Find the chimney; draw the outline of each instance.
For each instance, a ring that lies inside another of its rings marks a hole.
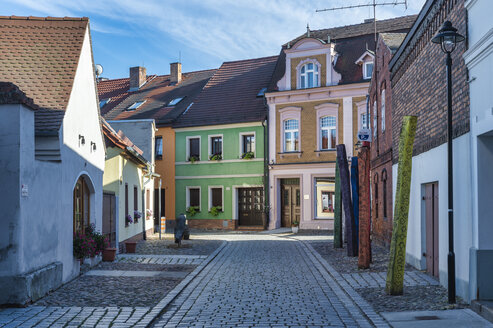
[[[137,66],[135,67],[131,67],[130,70],[130,91],[134,91],[139,90],[139,89],[146,81],[146,67]]]
[[[175,84],[180,83],[182,78],[182,73],[181,64],[180,62],[170,63],[170,81]]]

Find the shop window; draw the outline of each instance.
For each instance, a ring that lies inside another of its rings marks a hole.
[[[314,182],[315,186],[315,195],[314,199],[315,203],[315,218],[321,219],[334,218],[335,189],[335,183],[334,178],[328,177],[322,177],[318,178],[315,178]]]

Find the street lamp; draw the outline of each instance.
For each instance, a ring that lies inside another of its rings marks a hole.
[[[448,216],[449,238],[448,269],[448,300],[450,304],[454,304],[456,301],[455,274],[454,234],[453,233],[453,176],[452,153],[452,74],[451,69],[452,63],[451,54],[455,49],[457,43],[464,41],[465,37],[458,33],[457,34],[457,29],[453,27],[450,21],[445,21],[443,25],[436,35],[430,40],[434,43],[440,44],[443,52],[447,54],[446,60],[447,80],[447,98],[448,102],[447,111],[447,132],[448,140],[447,144],[448,154]]]

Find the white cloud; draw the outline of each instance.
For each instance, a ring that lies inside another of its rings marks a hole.
[[[158,0],[107,0],[103,1],[81,0],[77,1],[55,0],[36,1],[32,0],[7,0],[18,7],[22,6],[37,13],[52,16],[87,16],[91,18],[91,26],[94,31],[112,34],[133,34],[149,40],[171,39],[197,51],[211,55],[223,61],[256,57],[277,54],[282,44],[303,33],[308,22],[311,29],[315,29],[359,23],[373,14],[371,8],[362,8],[347,10],[315,13],[316,9],[366,2],[362,0],[341,0],[333,1],[315,0],[311,1],[295,0],[171,0],[162,1]],[[377,18],[381,19],[398,16],[417,13],[425,0],[409,0],[409,8],[406,12],[403,6],[378,7]]]

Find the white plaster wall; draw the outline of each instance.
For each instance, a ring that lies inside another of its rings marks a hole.
[[[427,183],[438,182],[439,196],[439,271],[440,283],[446,287],[447,283],[448,228],[448,204],[447,143],[414,157],[412,161],[412,168],[406,256],[406,261],[420,269],[426,269],[426,260],[422,255],[425,251],[426,240],[424,235],[425,227],[425,222],[422,199],[423,195],[422,186]],[[468,286],[469,278],[469,249],[472,245],[471,198],[471,182],[470,178],[471,166],[469,159],[470,155],[470,135],[469,133],[453,140],[454,190],[454,246],[456,266],[456,284],[457,294],[467,300],[469,296]],[[393,195],[395,200],[397,180],[398,165],[394,164],[393,169]]]
[[[344,97],[343,100],[343,140],[346,147],[346,155],[349,157],[353,156],[353,118],[352,97]]]

